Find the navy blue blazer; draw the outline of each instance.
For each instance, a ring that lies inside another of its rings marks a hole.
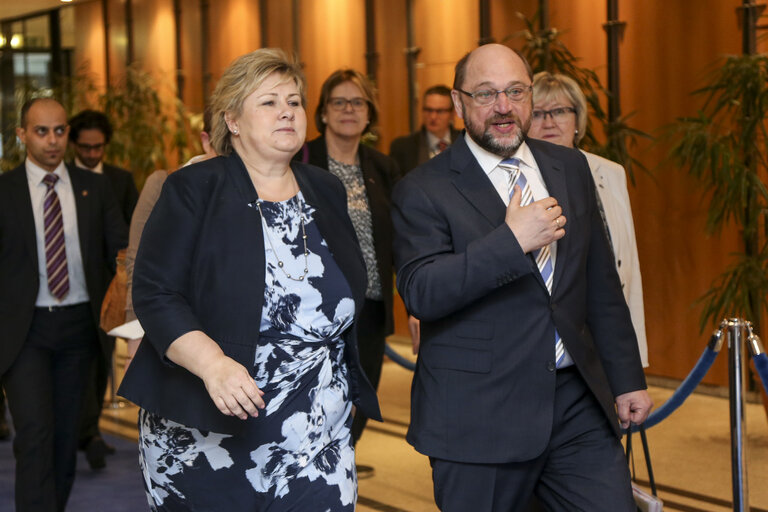
[[[404,177],[395,187],[393,215],[398,289],[409,311],[421,320],[421,345],[412,388],[412,414],[407,439],[421,453],[444,459],[473,463],[500,463],[533,459],[544,451],[550,436],[555,395],[555,327],[617,436],[619,432],[614,396],[646,387],[634,332],[596,204],[594,184],[585,157],[578,151],[535,140],[527,140],[551,196],[556,198],[567,220],[564,237],[559,242],[551,297],[530,254],[524,254],[510,228],[504,223],[506,206],[470,151],[463,136],[442,153]]]
[[[0,376],[10,367],[24,344],[31,324],[39,286],[38,253],[34,217],[25,166],[23,162],[19,167],[0,175],[0,284]],[[127,245],[128,231],[119,211],[111,188],[106,177],[66,164],[74,194],[81,254],[94,325],[98,326],[102,301],[116,268],[116,253]],[[107,353],[109,343],[105,334],[99,329],[102,350]]]
[[[119,394],[151,412],[191,427],[234,435],[244,427],[245,421],[222,414],[214,405],[201,379],[164,357],[168,346],[181,335],[194,330],[202,330],[220,345],[225,354],[252,371],[259,338],[265,282],[265,254],[261,219],[255,205],[258,195],[239,156],[234,152],[228,156],[211,159],[182,169],[170,175],[144,229],[136,260],[133,281],[133,300],[135,312],[146,332],[144,339],[119,389]],[[294,162],[291,167],[306,201],[316,209],[315,220],[333,256],[349,283],[356,306],[356,320],[363,303],[366,284],[365,264],[347,210],[345,189],[336,177],[316,167]],[[354,326],[343,334],[353,402],[369,417],[381,420],[376,394],[360,368]]]

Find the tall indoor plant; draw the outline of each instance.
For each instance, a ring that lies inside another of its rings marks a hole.
[[[689,170],[690,174],[699,180],[710,196],[706,227],[709,234],[719,234],[725,226],[734,226],[739,230],[741,247],[733,256],[733,262],[716,280],[702,298],[704,306],[700,321],[702,329],[727,317],[742,317],[752,322],[755,332],[760,333],[768,306],[768,224],[765,217],[768,212],[768,191],[763,181],[768,171],[768,132],[765,125],[768,112],[768,56],[761,54],[728,57],[712,74],[708,84],[693,93],[704,97],[703,106],[695,116],[678,119],[671,129],[674,141],[670,154],[673,161]],[[768,414],[768,396],[763,392],[763,399]]]

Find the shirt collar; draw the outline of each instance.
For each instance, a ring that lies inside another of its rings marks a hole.
[[[38,186],[42,184],[44,178],[49,172],[36,164],[30,159],[26,157],[25,164],[28,181],[34,186]],[[55,174],[59,177],[59,181],[63,184],[69,184],[69,176],[64,162],[62,160],[53,172]]]
[[[444,137],[440,138],[425,129],[425,131],[427,138],[428,148],[435,148],[440,141],[445,141],[449,146],[451,142],[450,136],[451,134],[449,129]]]
[[[99,174],[103,174],[103,162],[99,161],[96,167],[92,168],[87,166],[76,156],[74,162],[76,166],[93,172]]]
[[[493,170],[497,168],[499,164],[504,158],[488,151],[481,147],[471,138],[468,132],[465,135],[465,140],[470,150],[486,175],[490,174]],[[535,160],[527,144],[524,140],[512,157],[517,158],[525,166],[535,168]]]

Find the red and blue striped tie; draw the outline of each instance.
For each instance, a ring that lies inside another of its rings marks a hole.
[[[62,212],[58,196],[54,188],[59,177],[53,173],[49,173],[42,179],[47,188],[44,198],[44,231],[47,279],[50,292],[56,299],[61,300],[66,296],[69,290],[69,283],[66,250],[63,225]]]
[[[520,161],[516,158],[507,158],[498,165],[508,173],[509,198],[514,195],[514,186],[517,185],[521,188],[522,193],[521,206],[525,206],[533,202],[533,196],[531,188],[525,176],[521,171],[519,167]],[[549,292],[551,295],[553,280],[553,266],[551,254],[549,246],[545,245],[539,249],[533,251],[537,266]],[[559,334],[555,329],[555,344],[556,366],[560,367],[565,355],[564,345]]]

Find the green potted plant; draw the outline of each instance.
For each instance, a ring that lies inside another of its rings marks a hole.
[[[733,256],[733,262],[716,280],[701,299],[704,305],[700,320],[701,329],[718,322],[724,317],[740,317],[752,322],[755,332],[759,333],[768,305],[768,226],[765,219],[768,208],[768,191],[762,180],[768,170],[768,136],[765,120],[768,115],[768,55],[727,56],[724,61],[711,75],[709,83],[693,93],[704,97],[703,106],[695,116],[679,118],[670,129],[673,143],[670,153],[672,161],[688,170],[710,194],[706,228],[709,234],[719,234],[726,225],[738,227],[742,249]],[[768,398],[764,393],[763,398],[768,413]]]

